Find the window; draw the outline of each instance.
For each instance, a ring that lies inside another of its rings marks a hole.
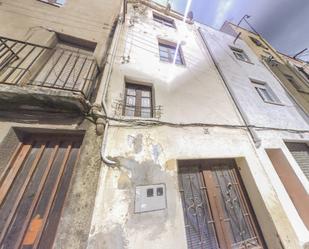
[[[60,6],[64,5],[64,4],[66,0],[39,0],[39,1],[47,3],[58,6]]]
[[[161,42],[159,42],[159,48],[160,60],[163,61],[173,63],[177,47],[177,45],[175,44],[169,44]],[[180,45],[179,45],[175,62],[175,64],[182,65],[184,65],[184,61],[182,52],[181,47]]]
[[[298,90],[302,91],[303,89],[302,85],[300,84],[298,84],[300,83],[296,81],[295,78],[290,75],[285,75],[286,79]]]
[[[162,24],[166,26],[173,27],[171,28],[176,28],[174,20],[170,18],[160,15],[157,13],[153,13],[153,20]]]
[[[245,52],[241,49],[234,47],[230,47],[233,52],[233,53],[238,60],[241,60],[247,62],[251,62],[249,58]]]
[[[137,117],[150,118],[153,116],[152,109],[152,91],[151,87],[142,85],[139,85],[128,83],[126,85],[126,92],[124,110],[124,115],[126,116]]]
[[[265,49],[268,49],[268,47],[263,44],[260,40],[250,36],[249,37],[253,43],[257,46],[261,47]]]
[[[297,67],[297,68],[304,77],[305,75],[305,78],[309,80],[309,75],[305,70],[303,67]]]
[[[259,95],[263,100],[264,102],[269,103],[279,103],[279,101],[278,99],[266,83],[252,80],[251,81]]]

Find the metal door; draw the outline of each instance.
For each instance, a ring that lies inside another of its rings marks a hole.
[[[206,161],[200,161],[180,163],[179,174],[179,181],[185,220],[186,231],[188,247],[190,249],[251,249],[265,248],[264,244],[261,238],[257,223],[248,199],[237,168],[233,160],[208,160]]]
[[[81,136],[58,136],[52,134],[50,135],[31,135],[19,144],[6,169],[2,174],[0,180],[0,249],[12,249],[25,248],[29,249],[40,248],[48,249],[52,247],[58,224],[75,163],[78,159],[81,141]]]

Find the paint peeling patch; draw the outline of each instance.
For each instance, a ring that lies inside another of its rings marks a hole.
[[[121,173],[118,180],[118,189],[129,189],[131,186],[131,181],[127,173],[123,172],[121,172]]]
[[[127,139],[128,144],[130,148],[133,148],[135,153],[137,154],[141,152],[143,147],[143,136],[142,134],[138,134],[136,137],[129,135]]]
[[[160,155],[162,151],[162,148],[160,144],[154,144],[156,145],[152,145],[152,158],[154,162],[158,164],[159,163],[158,160]]]
[[[95,235],[90,238],[89,243],[87,249],[103,249],[101,248],[108,249],[124,249],[128,248],[128,242],[126,238],[125,237],[123,229],[120,224],[113,225],[115,226],[110,227],[108,231],[95,234]]]

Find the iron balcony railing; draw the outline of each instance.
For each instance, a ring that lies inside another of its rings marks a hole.
[[[38,45],[31,43],[14,40],[0,36],[0,84],[5,84],[25,86],[32,85],[41,87],[59,89],[82,93],[85,98],[89,98],[96,86],[98,75],[100,71],[95,59],[93,58],[92,53],[86,50],[65,44],[59,43],[53,48]]]

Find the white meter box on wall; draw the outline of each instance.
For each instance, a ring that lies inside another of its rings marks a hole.
[[[147,212],[161,210],[166,208],[166,189],[165,184],[153,184],[155,185],[150,185],[136,186],[135,197],[135,213]]]

